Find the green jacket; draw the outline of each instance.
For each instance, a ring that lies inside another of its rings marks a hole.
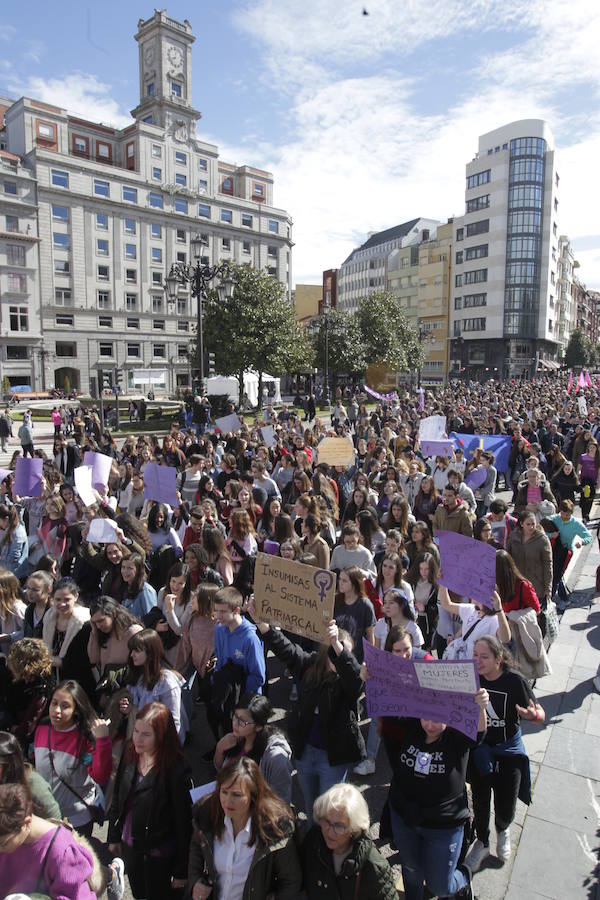
[[[395,885],[392,869],[367,835],[361,835],[355,841],[350,854],[344,861],[339,875],[335,874],[332,854],[325,844],[320,826],[314,825],[304,839],[301,851],[304,881],[303,885],[307,900],[397,900],[398,894]]]
[[[277,900],[297,900],[301,895],[302,874],[294,834],[295,826],[290,812],[287,833],[284,837],[275,839],[273,843],[265,844],[258,839],[243,892],[243,900],[266,900],[270,898]],[[192,809],[193,829],[189,857],[188,880],[189,897],[197,880],[218,886],[218,874],[214,862],[214,838],[210,818],[210,797],[206,797],[196,803]]]

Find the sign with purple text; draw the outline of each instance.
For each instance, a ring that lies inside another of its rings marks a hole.
[[[171,466],[163,466],[152,463],[147,463],[144,469],[144,498],[168,504],[173,507],[177,507],[179,502],[176,495],[176,469]]]
[[[446,531],[439,531],[437,535],[440,558],[440,571],[438,582],[460,595],[478,601],[493,609],[492,598],[496,583],[496,550],[492,546],[464,535]]]
[[[42,497],[42,476],[43,460],[40,458],[17,457],[15,465],[15,474],[13,488],[13,493],[19,496],[28,497]]]
[[[479,680],[474,661],[416,660],[405,659],[375,647],[363,639],[364,659],[369,675],[366,685],[367,708],[370,717],[389,716],[420,718],[446,724],[473,739],[476,737],[479,717],[479,708],[474,699],[474,695],[479,688]]]
[[[336,579],[333,572],[264,553],[258,553],[255,566],[254,601],[257,614],[259,618],[296,634],[303,635],[317,641],[326,641],[328,625],[333,618]]]

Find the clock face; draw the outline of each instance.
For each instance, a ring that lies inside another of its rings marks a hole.
[[[144,59],[145,63],[149,66],[153,64],[154,58],[154,53],[155,53],[153,45],[150,45],[145,48],[144,53]]]
[[[183,55],[181,49],[175,46],[170,46],[167,52],[167,56],[169,61],[174,68],[178,69],[182,67],[183,63]]]

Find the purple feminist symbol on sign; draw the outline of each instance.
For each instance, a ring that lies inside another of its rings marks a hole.
[[[332,587],[334,579],[334,575],[332,572],[325,570],[318,570],[313,577],[313,581],[319,592],[319,598],[322,603],[324,602],[326,594]]]

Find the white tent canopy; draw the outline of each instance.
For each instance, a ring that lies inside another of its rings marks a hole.
[[[239,390],[238,379],[233,376],[217,376],[206,379],[206,394],[211,395],[224,395],[229,397],[233,402],[237,403],[239,398]],[[243,376],[244,384],[243,390],[247,395],[250,403],[254,406],[258,406],[258,390],[259,378],[257,374],[251,371],[246,371]],[[265,373],[262,377],[263,383],[263,390],[267,387],[269,394],[268,403],[281,403],[280,380]]]

